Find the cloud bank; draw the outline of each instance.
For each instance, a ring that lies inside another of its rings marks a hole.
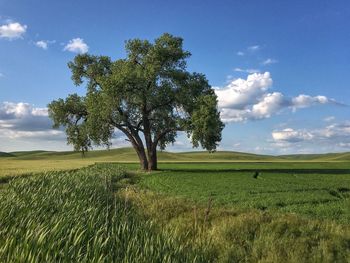
[[[8,102],[4,102],[0,104],[0,137],[8,138],[12,139],[23,138],[44,139],[53,140],[61,139],[65,138],[63,131],[59,130],[52,130],[52,123],[48,116],[47,108],[36,108],[29,104],[21,102],[19,103]]]
[[[273,115],[288,109],[294,111],[298,109],[305,108],[317,105],[330,104],[338,104],[337,102],[324,96],[312,96],[303,94],[290,98],[286,96],[282,93],[277,91],[269,92],[272,86],[273,81],[269,72],[263,73],[255,73],[248,75],[247,79],[243,79],[239,78],[231,81],[225,88],[216,88],[215,92],[218,98],[218,105],[221,112],[221,117],[224,122],[242,122],[250,120],[256,120],[269,118]]]
[[[295,144],[303,144],[308,143],[312,145],[317,145],[319,146],[326,145],[334,147],[350,148],[350,122],[344,122],[342,123],[334,123],[318,129],[299,129],[287,128],[280,130],[274,130],[271,135],[272,135],[273,142],[284,147],[288,146],[292,146]]]

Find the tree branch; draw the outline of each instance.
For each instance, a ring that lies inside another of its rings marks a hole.
[[[155,110],[156,109],[161,107],[166,106],[173,102],[174,100],[175,99],[171,99],[169,100],[164,103],[156,105],[147,110],[146,113],[148,114]]]
[[[183,129],[179,127],[175,128],[172,128],[166,129],[162,132],[158,134],[154,140],[154,144],[157,145],[159,141],[160,140],[167,134],[170,132],[181,131],[183,131]]]

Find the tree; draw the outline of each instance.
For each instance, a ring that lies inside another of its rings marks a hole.
[[[55,129],[64,125],[68,144],[73,144],[75,150],[88,151],[93,145],[104,145],[109,147],[116,129],[124,133],[139,157],[141,168],[145,170],[157,170],[157,146],[162,150],[170,143],[174,143],[178,131],[186,131],[194,147],[201,146],[209,151],[215,151],[218,144],[221,140],[221,132],[224,126],[220,119],[220,114],[217,108],[217,97],[203,74],[191,73],[186,70],[186,59],[192,54],[182,49],[183,39],[166,33],[152,43],[146,40],[133,39],[126,42],[126,58],[113,61],[108,56],[95,56],[87,54],[79,54],[68,65],[72,73],[72,80],[76,86],[86,85],[86,96],[80,96],[76,94],[69,95],[66,99],[60,99],[53,101],[48,105],[50,118],[53,120]]]

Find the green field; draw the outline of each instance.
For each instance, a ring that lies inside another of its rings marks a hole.
[[[125,172],[117,167],[95,166],[77,171],[63,172],[51,172],[28,178],[22,178],[11,181],[5,190],[0,192],[0,262],[155,262],[162,258],[167,262],[204,262],[203,257],[210,259],[205,252],[185,244],[181,244],[174,238],[161,232],[156,231],[149,220],[143,220],[131,207],[126,205],[123,199],[114,194],[118,189],[115,183],[125,178]]]
[[[180,153],[160,152],[159,171],[149,173],[139,172],[135,153],[129,148],[89,152],[83,159],[79,153],[69,152],[19,152],[4,154],[0,158],[0,219],[0,261],[39,262],[66,261],[93,262],[271,262],[317,262],[350,262],[350,164],[347,153],[321,155],[269,156],[232,152],[219,152],[212,154],[202,152]],[[18,178],[13,176],[24,174]]]
[[[160,166],[168,168],[158,173],[142,176],[140,184],[147,189],[169,195],[178,196],[204,203],[211,197],[215,205],[239,208],[255,208],[255,209],[297,213],[317,219],[325,218],[334,220],[344,223],[350,223],[350,170],[344,169],[349,164],[330,164],[318,163],[310,164],[304,163],[299,165],[282,163],[260,164],[251,164],[243,163],[229,164],[186,164],[176,165],[172,164]]]

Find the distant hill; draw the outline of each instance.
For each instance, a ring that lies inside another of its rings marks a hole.
[[[350,152],[346,152],[344,153],[335,153],[315,154],[300,154],[288,155],[284,155],[278,156],[279,158],[287,160],[291,160],[310,161],[350,161]]]
[[[159,161],[168,162],[176,161],[181,162],[219,162],[242,161],[258,161],[262,162],[279,161],[318,161],[322,162],[329,161],[350,161],[350,153],[307,154],[284,155],[278,156],[266,155],[229,151],[220,151],[213,153],[209,153],[205,151],[200,151],[182,152],[176,153],[172,152],[160,151],[158,154]],[[0,157],[11,157],[11,159],[26,160],[66,160],[86,158],[87,159],[93,159],[97,161],[106,161],[137,162],[138,160],[136,153],[132,148],[119,148],[117,149],[88,151],[83,157],[80,152],[66,151],[62,152],[46,151],[20,151],[8,153],[0,153]]]
[[[9,153],[4,152],[0,152],[0,157],[13,157],[13,155]]]
[[[40,154],[50,153],[50,151],[37,150],[35,151],[18,151],[9,153],[11,154],[11,155],[16,157],[29,156],[33,155]]]
[[[133,148],[119,148],[117,149],[88,151],[84,156],[79,152],[68,151],[60,152],[38,151],[32,151],[10,152],[11,156],[17,159],[22,160],[57,159],[62,160],[81,159],[82,157],[88,159],[92,158],[98,161],[126,161],[135,162],[139,160]],[[181,161],[185,162],[208,161],[259,161],[272,161],[279,158],[272,156],[226,151],[220,151],[213,153],[209,153],[205,151],[182,152],[178,153],[161,151],[158,154],[159,161]]]

